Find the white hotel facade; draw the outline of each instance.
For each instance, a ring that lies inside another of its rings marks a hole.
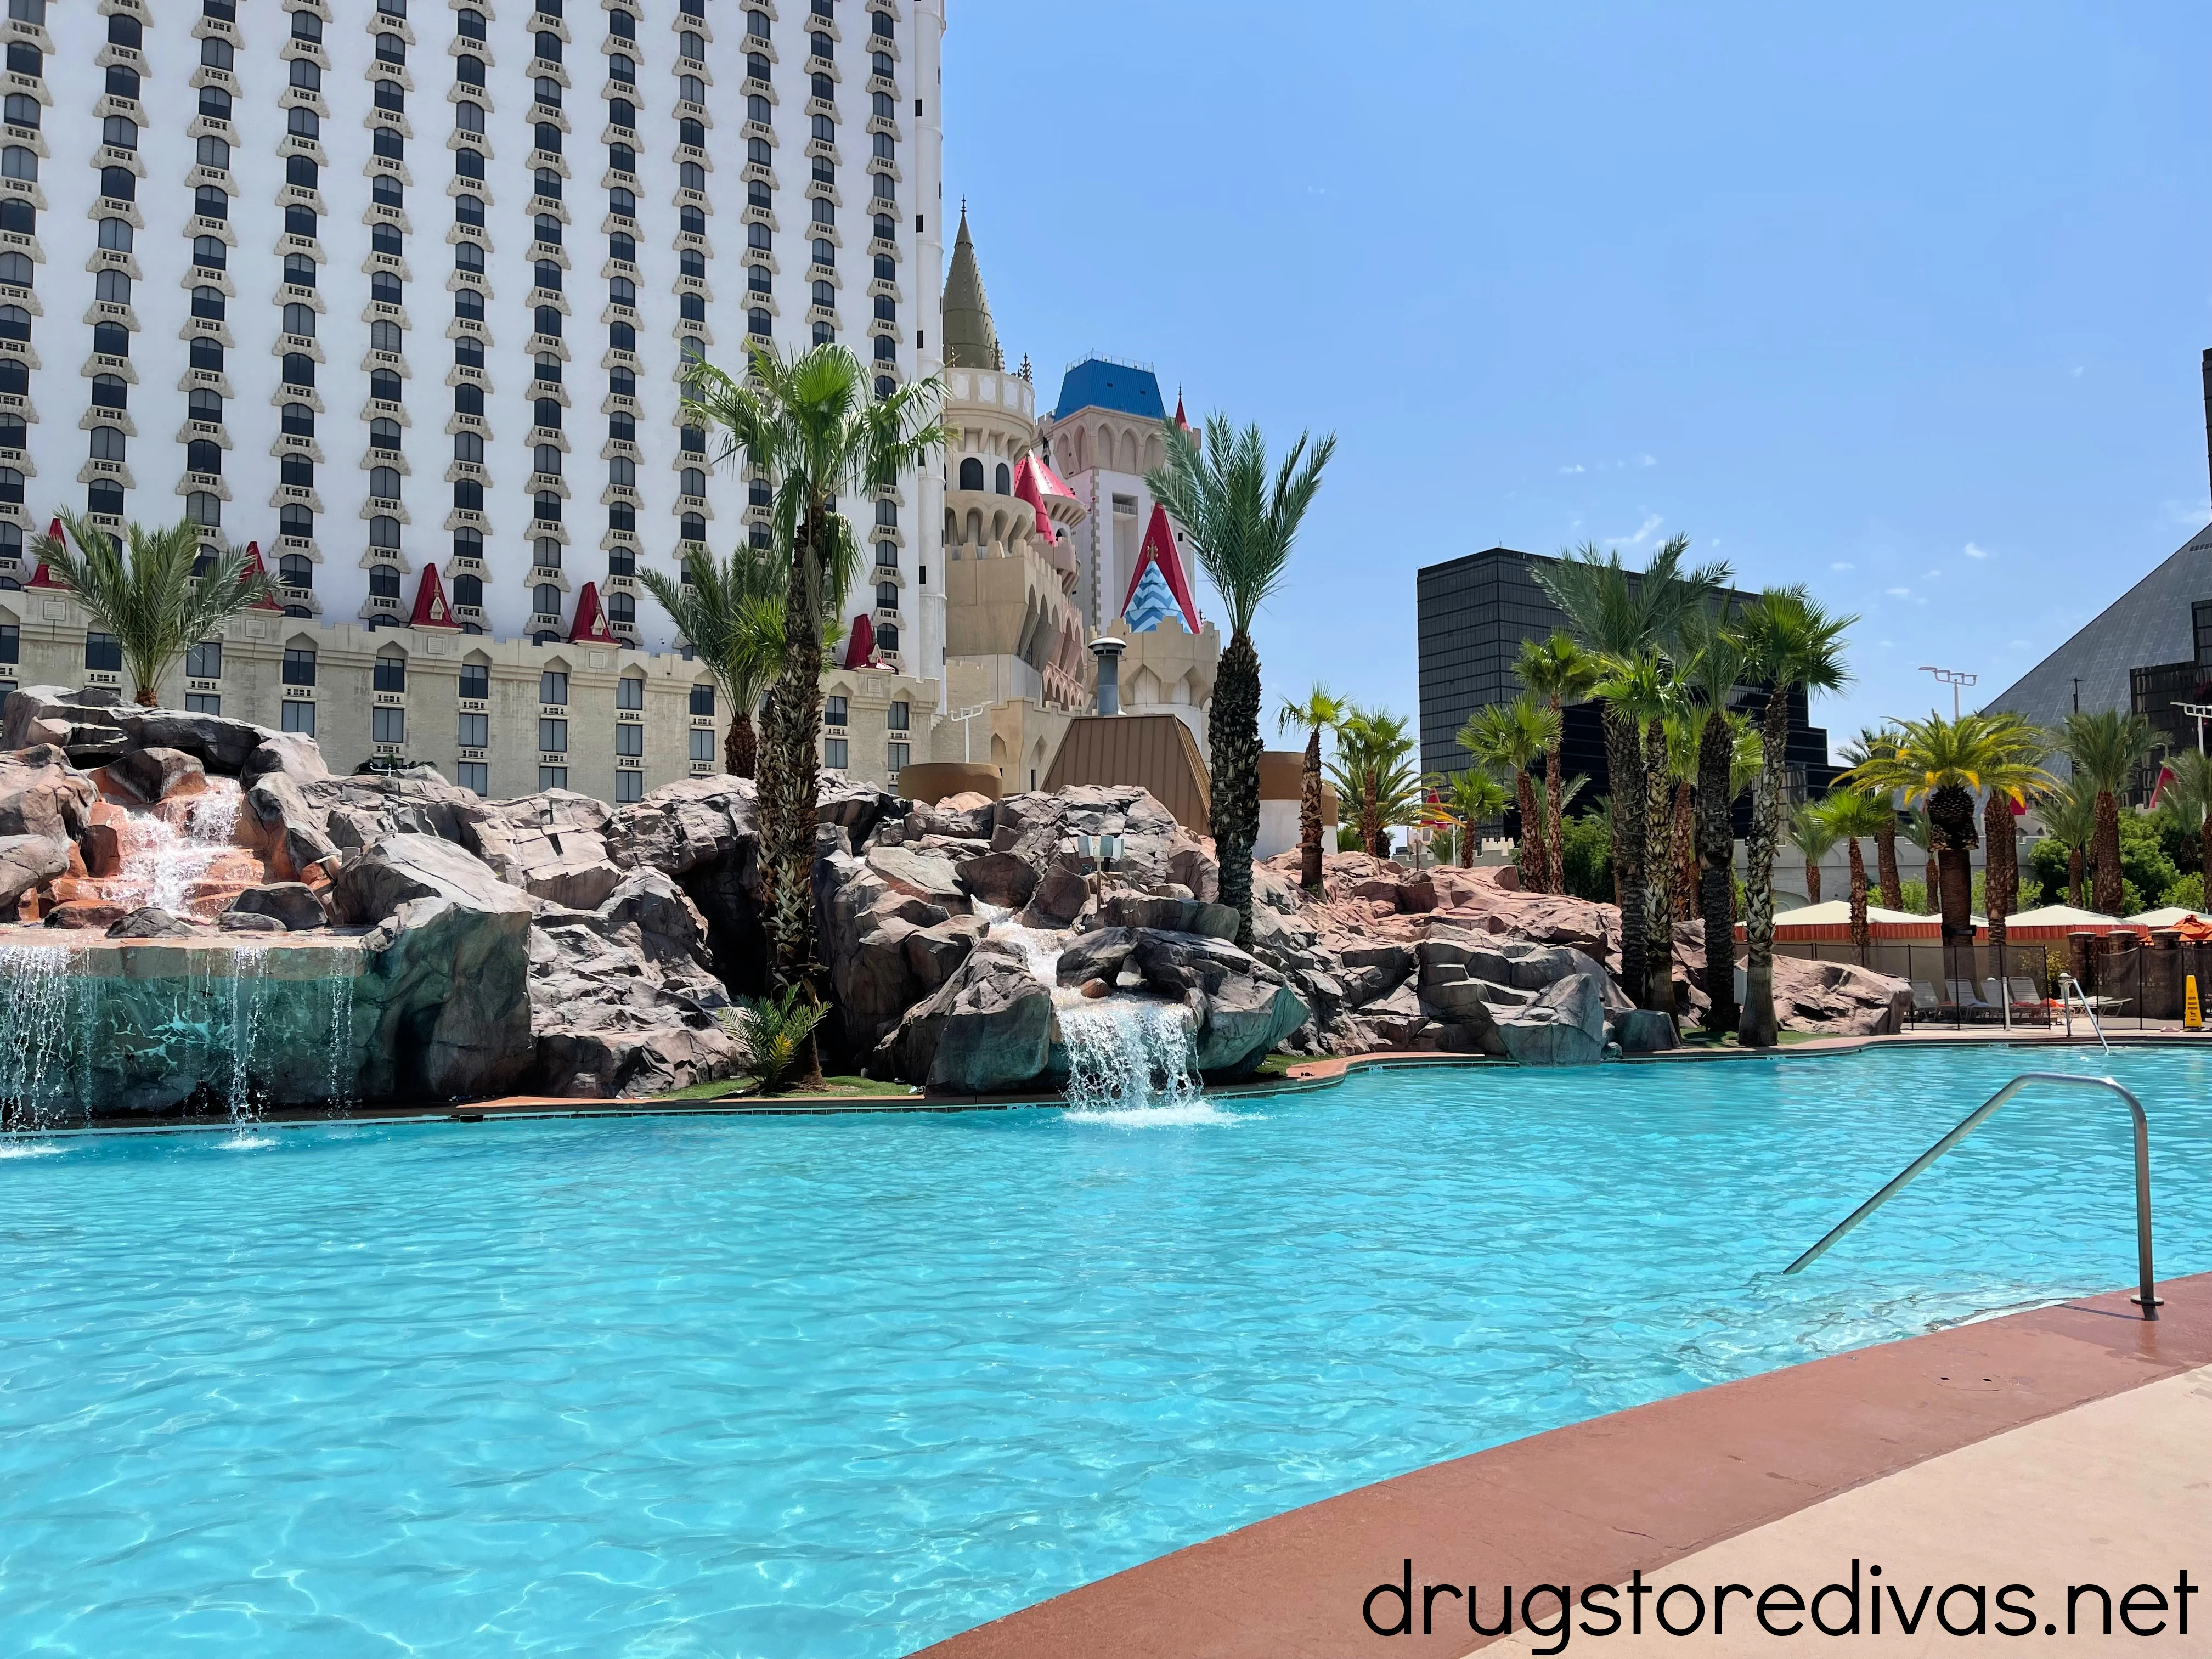
[[[61,507],[112,526],[195,518],[215,542],[258,543],[282,605],[240,617],[162,697],[319,735],[335,766],[401,755],[496,796],[560,786],[617,800],[718,763],[728,711],[635,578],[641,570],[680,571],[685,546],[765,540],[757,490],[680,419],[681,374],[692,356],[735,368],[755,336],[788,349],[834,337],[902,381],[940,368],[942,0],[8,0],[0,158],[0,681],[115,683],[112,651],[23,553]],[[888,673],[874,702],[942,707],[944,479],[933,467],[875,501],[842,503],[876,553],[847,614],[868,613]]]

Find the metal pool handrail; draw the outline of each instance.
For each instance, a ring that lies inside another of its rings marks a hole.
[[[2039,1083],[2102,1089],[2118,1096],[2130,1110],[2134,1127],[2137,1245],[2140,1291],[2132,1300],[2141,1306],[2145,1320],[2157,1320],[2160,1300],[2154,1294],[2147,1118],[2137,1097],[2112,1079],[2039,1072],[2020,1074],[2002,1088],[1784,1270],[1790,1275],[1802,1271],[1898,1194],[1917,1176],[2025,1087]]]
[[[2104,1051],[2109,1053],[2110,1048],[2091,1001],[2079,982],[2069,975],[2061,974],[2058,980],[2061,1003],[2067,1018],[2069,1039],[2073,1035],[2071,1024],[2074,1003],[2078,1001]]]

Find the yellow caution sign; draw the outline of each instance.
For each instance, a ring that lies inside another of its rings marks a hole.
[[[2203,1030],[2203,1017],[2197,978],[2192,975],[2186,977],[2185,984],[2185,1030],[2194,1031]]]

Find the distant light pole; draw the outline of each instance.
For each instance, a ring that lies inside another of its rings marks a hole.
[[[2199,751],[2202,755],[2206,751],[2205,721],[2212,716],[2212,704],[2179,702],[2175,706],[2178,712],[2186,717],[2193,718],[2197,723]]]
[[[1929,672],[1938,682],[1951,686],[1954,693],[1954,718],[1955,722],[1960,716],[1960,687],[1977,684],[1978,675],[1964,672],[1923,665],[1920,671]]]

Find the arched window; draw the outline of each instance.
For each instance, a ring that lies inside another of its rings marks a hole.
[[[370,469],[370,495],[380,499],[396,500],[401,496],[401,476],[397,469],[387,466],[380,466]]]
[[[484,442],[481,434],[472,431],[462,431],[453,434],[453,456],[456,460],[473,464],[482,464],[484,457]]]
[[[286,386],[311,389],[315,386],[315,361],[305,353],[292,352],[283,355],[282,368],[282,381]]]
[[[379,79],[374,83],[373,90],[373,106],[378,110],[393,113],[404,113],[405,106],[404,91],[399,82],[387,79]]]
[[[312,338],[316,335],[317,314],[313,307],[303,303],[295,302],[284,306],[283,313],[283,329],[285,333],[301,337]]]
[[[100,425],[94,428],[89,434],[89,453],[93,459],[123,463],[127,458],[127,438],[121,428],[110,425]]]
[[[312,509],[303,504],[295,502],[284,504],[279,510],[280,535],[286,540],[312,540],[314,533],[314,516]]]
[[[94,376],[92,384],[92,404],[94,408],[120,410],[128,409],[129,385],[118,376],[103,374]]]
[[[541,537],[533,540],[533,563],[536,568],[556,571],[563,567],[563,545],[556,538]]]
[[[399,403],[402,398],[402,379],[396,371],[389,369],[372,370],[370,377],[370,393],[372,399],[381,402]]]
[[[896,653],[900,649],[898,627],[896,623],[885,623],[877,626],[875,632],[878,648],[885,653]]]
[[[186,471],[219,477],[223,468],[222,448],[213,440],[199,439],[190,441],[187,446]]]
[[[102,250],[128,252],[132,250],[134,240],[134,228],[126,219],[104,218],[100,222],[98,233],[99,246]]]
[[[299,154],[286,157],[286,183],[290,185],[310,190],[318,188],[319,181],[319,165],[313,158]]]
[[[283,404],[280,412],[281,429],[285,434],[312,437],[315,434],[315,411],[307,404],[295,402]]]
[[[197,188],[195,193],[195,211],[200,216],[216,221],[228,221],[230,202],[228,193],[216,186],[203,185]]]
[[[187,496],[187,516],[193,523],[204,526],[219,526],[221,522],[222,505],[220,498],[210,492],[194,492]]]
[[[313,489],[316,480],[316,462],[311,455],[296,453],[289,453],[280,457],[280,482],[288,488]]]
[[[616,456],[609,459],[609,483],[611,486],[619,488],[634,488],[635,484],[635,466],[633,459],[626,456]]]
[[[773,332],[773,316],[767,309],[755,308],[748,312],[748,328],[750,335],[764,339],[770,337]]]
[[[378,417],[371,420],[369,442],[372,451],[397,453],[402,447],[402,429],[398,422],[388,417]]]
[[[960,465],[958,488],[963,490],[982,491],[986,487],[984,465],[979,459],[969,457],[963,459]]]
[[[373,597],[396,599],[401,596],[401,574],[397,566],[387,564],[377,564],[371,567],[369,573],[369,591]]]
[[[694,513],[681,514],[679,520],[679,538],[684,541],[703,543],[707,538],[706,521],[703,515]]]
[[[398,520],[389,515],[379,514],[370,519],[368,540],[371,548],[397,550],[401,545],[401,528]]]
[[[1011,471],[1007,465],[1002,462],[997,465],[994,483],[995,494],[1006,495],[1011,494]]]
[[[30,338],[31,330],[30,313],[21,306],[0,306],[0,339],[27,341]]]
[[[297,554],[285,554],[278,560],[278,580],[283,586],[299,589],[311,589],[313,582],[313,564],[307,556]]]
[[[680,493],[686,497],[703,497],[707,491],[706,476],[702,468],[685,467],[680,472]]]
[[[560,587],[550,583],[538,584],[533,590],[533,605],[535,615],[556,617],[561,614],[562,597]]]
[[[562,452],[555,445],[541,444],[534,447],[533,465],[535,473],[558,477],[562,470]]]
[[[610,623],[616,627],[634,628],[635,624],[635,599],[628,592],[614,591],[607,595],[607,611]]]
[[[103,122],[103,143],[111,147],[136,151],[138,145],[139,128],[136,122],[125,115],[109,115]],[[225,167],[228,165],[228,146],[219,138],[216,143],[222,145],[222,161],[207,163],[203,156],[203,164]],[[11,108],[15,101],[12,98],[9,101]]]
[[[900,591],[896,584],[888,581],[876,584],[875,600],[877,608],[888,611],[895,611],[899,608]]]
[[[465,574],[453,577],[452,585],[454,605],[470,608],[481,608],[483,601],[483,586],[482,579],[477,575]]]

